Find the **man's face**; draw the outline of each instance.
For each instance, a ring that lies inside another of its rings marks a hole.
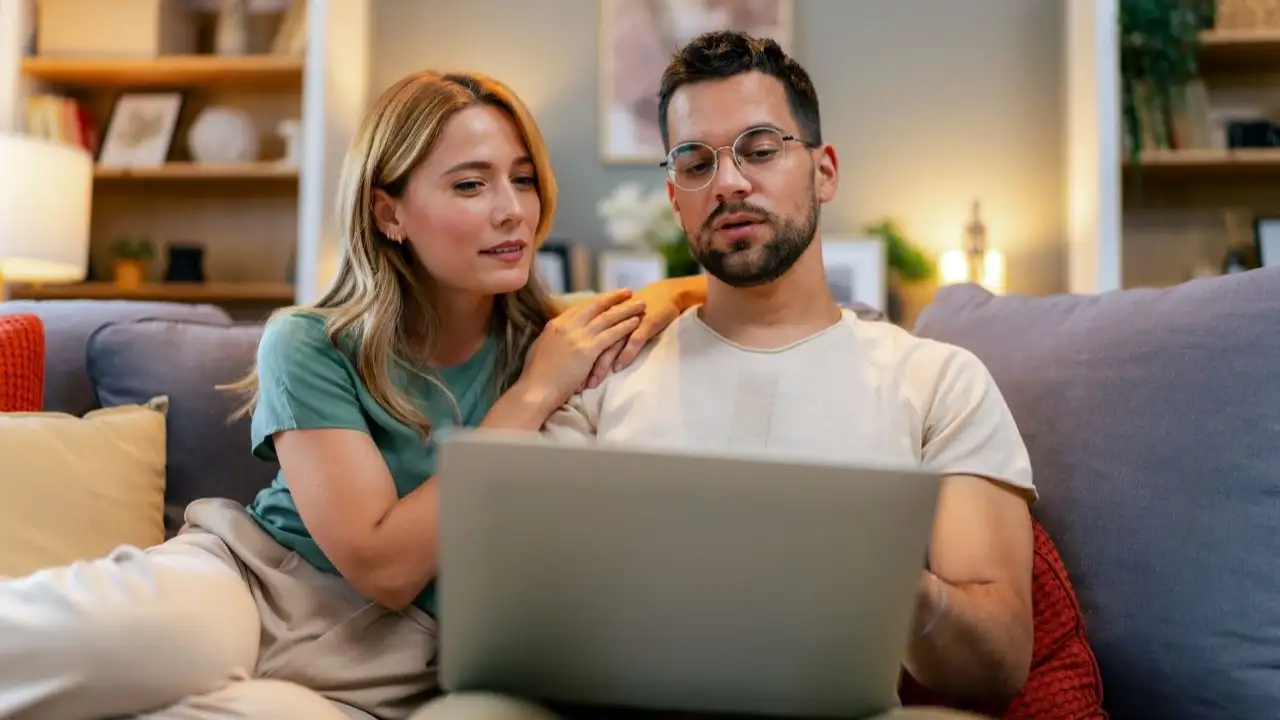
[[[827,146],[811,149],[791,114],[783,84],[769,75],[753,72],[721,80],[706,81],[684,86],[671,98],[667,119],[672,149],[669,161],[668,187],[673,206],[690,240],[692,252],[708,273],[732,287],[750,287],[766,284],[782,277],[810,246],[817,228],[819,206],[833,198],[836,185],[836,161],[834,151]],[[731,147],[736,147],[739,162],[735,162]]]

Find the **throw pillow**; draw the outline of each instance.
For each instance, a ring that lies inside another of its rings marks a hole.
[[[164,398],[158,398],[148,404],[92,411],[82,418],[54,412],[0,414],[0,454],[5,466],[0,480],[0,577],[22,576],[43,568],[102,557],[121,544],[148,547],[163,541],[163,509],[165,453]]]
[[[44,335],[42,323],[36,315],[23,315],[0,316],[0,412],[33,412],[42,410],[44,373]]]
[[[1065,567],[1054,544],[1041,524],[1033,520],[1034,546],[1032,579],[1034,642],[1030,675],[1021,692],[1008,704],[981,706],[956,702],[927,690],[905,673],[900,694],[904,705],[933,705],[974,712],[1003,720],[1104,720],[1107,716],[1102,709],[1102,685],[1098,665],[1090,647],[1081,611]]]

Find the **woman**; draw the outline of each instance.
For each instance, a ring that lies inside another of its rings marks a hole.
[[[199,500],[187,509],[187,526],[178,537],[150,550],[123,547],[107,558],[0,583],[0,718],[98,718],[148,713],[149,718],[260,717],[283,718],[406,717],[433,693],[436,502],[434,432],[453,425],[536,431],[550,413],[610,364],[630,337],[622,362],[706,290],[703,279],[669,281],[637,294],[613,292],[558,313],[530,271],[532,255],[551,227],[557,192],[542,139],[527,109],[503,85],[481,76],[419,74],[401,80],[375,100],[346,158],[339,200],[347,246],[334,286],[314,307],[278,313],[263,331],[255,373],[238,386],[249,396],[254,454],[280,462],[281,474],[247,508],[224,500]]]

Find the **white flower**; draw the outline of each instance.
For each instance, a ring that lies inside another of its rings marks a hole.
[[[606,222],[606,229],[613,243],[625,246],[654,248],[677,238],[681,231],[664,187],[646,191],[638,182],[622,183],[607,197],[601,200],[598,206],[598,213]]]

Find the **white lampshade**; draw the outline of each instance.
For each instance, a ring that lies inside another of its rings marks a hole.
[[[87,275],[94,162],[88,152],[73,146],[22,135],[0,133],[0,281],[17,281],[57,283],[83,280]]]

